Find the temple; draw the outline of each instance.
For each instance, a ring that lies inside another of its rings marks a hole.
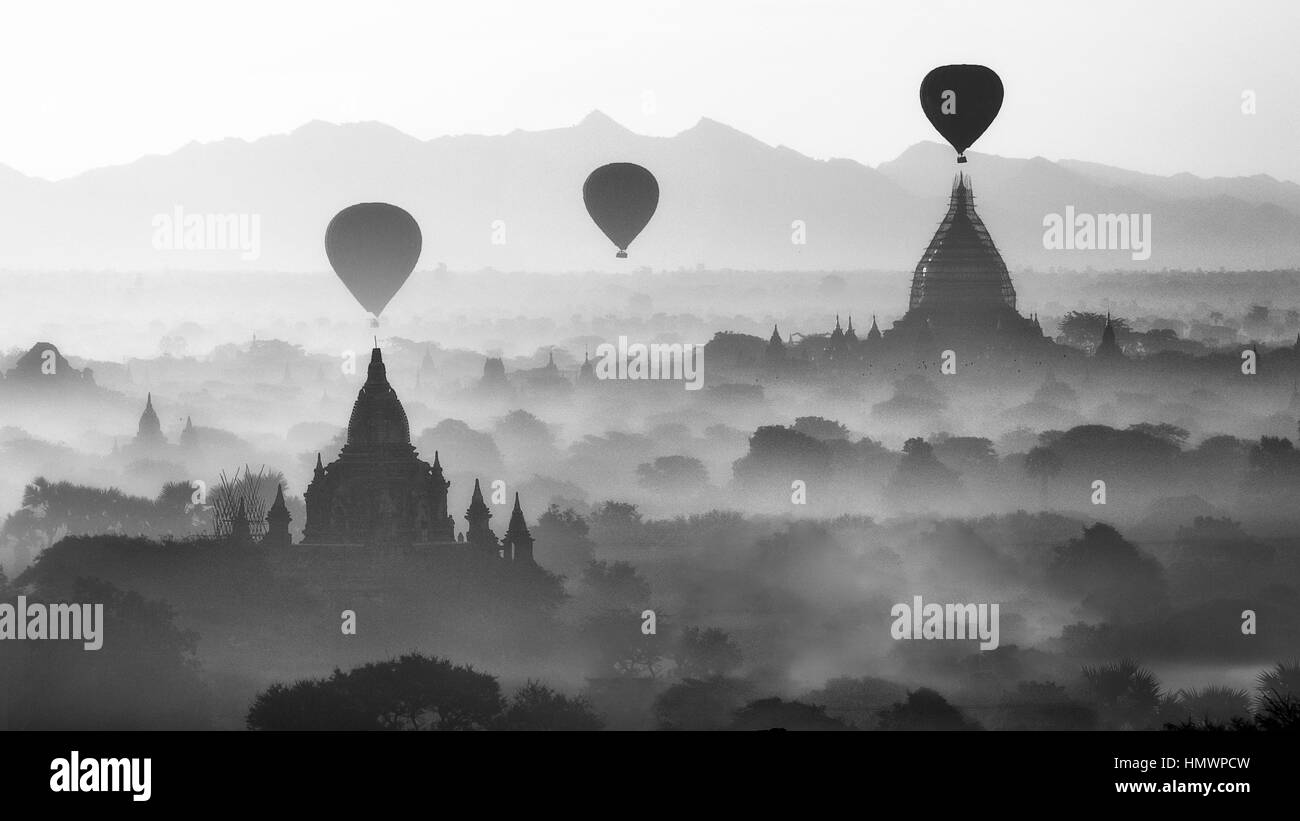
[[[374,348],[366,380],[358,394],[348,423],[347,440],[336,460],[325,466],[319,455],[313,478],[305,494],[306,512],[303,545],[346,545],[362,547],[448,547],[457,545],[454,521],[448,510],[448,487],[437,453],[432,465],[422,460],[412,445],[406,412],[388,380],[380,349]],[[474,500],[468,513],[469,543],[492,555],[502,555],[501,545],[485,524],[490,515],[476,480]],[[531,538],[527,550],[512,549],[505,557],[531,561]]]
[[[1035,319],[1024,317],[1017,311],[1015,290],[1005,263],[975,209],[973,189],[969,177],[959,173],[953,183],[949,208],[913,272],[908,311],[884,336],[886,340],[897,339],[915,342],[928,339],[949,346],[958,342],[1014,338],[1036,342],[1045,339]]]
[[[347,428],[347,440],[337,459],[325,468],[319,456],[312,480],[305,494],[307,511],[303,543],[359,544],[376,542],[410,544],[454,543],[454,524],[447,510],[447,491],[450,483],[444,479],[436,454],[433,466],[419,458],[411,443],[409,425],[404,408],[389,383],[379,348],[374,348],[366,380],[355,401]]]
[[[1125,358],[1123,353],[1117,342],[1116,334],[1111,317],[1108,312],[1100,343],[1093,355],[1097,358],[1109,360],[1119,360]]]
[[[959,349],[978,358],[982,353],[1011,359],[1026,354],[1037,360],[1050,343],[1035,315],[1026,317],[1018,311],[1016,293],[1007,266],[975,208],[973,189],[968,175],[960,172],[953,181],[948,209],[913,271],[907,312],[883,333],[873,313],[868,331],[860,337],[849,314],[845,325],[838,314],[829,333],[792,333],[784,341],[776,325],[765,344],[760,338],[720,333],[710,343],[712,360],[746,368],[756,365],[771,375],[828,372],[862,376],[872,367],[924,366],[945,349]]]
[[[81,369],[75,369],[53,344],[46,342],[38,342],[26,353],[16,361],[14,367],[0,377],[8,382],[11,387],[21,384],[45,385],[82,385],[95,388],[95,382],[92,369],[88,367]]]
[[[146,406],[139,420],[137,434],[134,441],[136,445],[144,447],[152,447],[165,444],[165,439],[161,429],[160,421],[152,404],[152,396],[150,392],[147,397]]]

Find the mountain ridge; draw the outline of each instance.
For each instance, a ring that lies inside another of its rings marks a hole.
[[[969,163],[959,167],[949,146],[925,140],[874,167],[846,158],[812,158],[786,146],[774,146],[707,116],[669,138],[637,134],[597,109],[571,127],[493,135],[448,135],[422,140],[376,120],[338,124],[317,119],[280,134],[189,143],[169,154],[153,155],[54,181],[31,178],[0,164],[0,268],[37,270],[88,269],[142,270],[191,269],[326,270],[322,233],[331,215],[352,202],[379,199],[404,206],[420,221],[426,239],[421,268],[443,263],[455,269],[564,270],[705,267],[808,270],[912,269],[943,212],[952,178],[959,169],[971,172],[982,217],[1011,267],[1167,268],[1279,268],[1300,266],[1300,185],[1263,176],[1203,178],[1184,173],[1163,177],[1087,161],[1007,157],[968,151]],[[654,170],[662,190],[659,212],[621,263],[585,213],[579,192],[586,174],[603,162],[636,161]],[[1043,248],[1043,218],[1072,206],[1080,213],[1151,213],[1154,253],[1139,263],[1124,251],[1054,251]],[[261,217],[261,254],[250,261],[233,250],[158,250],[151,241],[154,218],[178,206],[187,214],[248,213]]]

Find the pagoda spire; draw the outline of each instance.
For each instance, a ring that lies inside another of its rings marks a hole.
[[[469,543],[490,548],[495,551],[499,548],[499,543],[497,538],[490,528],[489,521],[492,515],[484,500],[479,481],[476,478],[470,505],[466,512],[466,520],[468,525],[466,539]]]
[[[507,534],[514,533],[522,533],[527,535],[528,531],[521,508],[519,492],[516,492],[512,514],[508,527]]]
[[[838,348],[843,341],[844,333],[840,321],[840,317],[836,313],[836,319],[835,326],[830,336],[830,342],[831,348]]]
[[[231,522],[230,531],[230,540],[234,545],[243,546],[251,543],[251,531],[248,519],[247,509],[245,500],[241,498],[236,512]]]
[[[1103,330],[1100,343],[1093,356],[1100,358],[1124,358],[1123,352],[1118,345],[1114,325],[1109,311],[1108,310],[1106,324]]]
[[[1016,309],[1016,297],[1008,269],[974,206],[973,190],[968,175],[959,171],[954,180],[948,210],[914,270],[909,301],[909,314],[903,318],[902,325],[911,325],[920,318],[912,313],[924,308],[924,314],[935,319],[939,328],[987,323],[986,328],[993,325],[993,316],[1007,308]]]
[[[599,381],[594,370],[594,366],[591,362],[589,356],[589,351],[584,345],[584,360],[581,366],[576,380],[579,385],[587,385]]]
[[[194,447],[197,443],[198,435],[192,423],[192,418],[187,415],[185,426],[180,436],[180,444],[184,447]]]
[[[159,418],[152,404],[152,396],[150,391],[147,395],[146,406],[139,421],[136,439],[138,443],[151,445],[162,443],[163,439]]]
[[[520,504],[519,494],[516,492],[513,510],[507,531],[501,542],[503,549],[503,557],[509,561],[522,562],[530,564],[534,563],[533,550],[534,541],[529,532],[526,523]]]
[[[266,517],[268,528],[266,535],[262,538],[262,545],[269,547],[289,547],[292,543],[292,538],[289,532],[289,523],[293,520],[285,503],[282,484],[277,484],[277,493],[274,501]]]

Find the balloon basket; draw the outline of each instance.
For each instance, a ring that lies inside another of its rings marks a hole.
[[[616,253],[616,258],[621,259],[626,259],[629,255],[624,251],[621,250]]]
[[[965,163],[967,162],[967,158],[963,155],[959,155],[957,159],[957,163]]]
[[[372,317],[369,324],[371,328],[379,328],[379,321],[377,317]]]

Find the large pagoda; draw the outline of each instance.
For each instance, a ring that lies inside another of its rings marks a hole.
[[[420,459],[411,443],[409,424],[403,406],[388,381],[379,348],[373,349],[366,380],[358,395],[347,427],[347,440],[337,460],[326,467],[318,460],[314,476],[305,494],[307,513],[304,531],[304,544],[455,544],[454,525],[447,509],[448,484],[436,455],[432,465]]]
[[[908,313],[885,335],[895,337],[890,341],[941,342],[945,344],[973,339],[991,340],[996,337],[1030,340],[1043,340],[1041,329],[1034,320],[1020,315],[1016,308],[1016,294],[1007,267],[975,208],[970,178],[960,172],[953,182],[949,208],[913,273]]]

